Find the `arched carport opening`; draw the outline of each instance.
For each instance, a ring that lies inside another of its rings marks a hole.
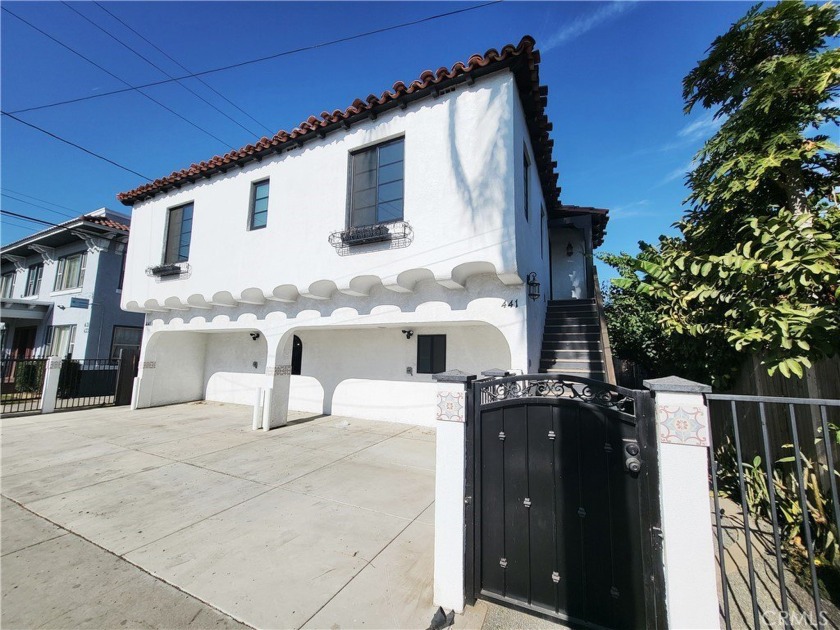
[[[253,405],[255,389],[264,385],[267,359],[267,344],[264,336],[260,331],[247,329],[229,330],[214,331],[158,331],[153,333],[146,344],[141,368],[137,400],[140,407],[155,406],[201,400]]]
[[[375,326],[329,327],[295,328],[294,334],[302,349],[299,374],[295,372],[294,347],[289,398],[289,410],[429,425],[433,424],[436,399],[436,386],[431,373],[417,373],[425,362],[419,354],[424,347],[423,339],[434,335],[437,339],[436,348],[443,340],[446,357],[445,363],[435,362],[435,369],[458,369],[475,374],[490,368],[510,369],[511,365],[510,347],[502,332],[493,325],[476,321],[450,322],[443,324],[429,322]]]

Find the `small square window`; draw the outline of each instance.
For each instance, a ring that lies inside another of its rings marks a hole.
[[[446,335],[417,335],[417,374],[436,374],[446,371]]]
[[[252,183],[250,210],[249,230],[254,230],[266,227],[267,223],[268,204],[269,194],[269,180]]]

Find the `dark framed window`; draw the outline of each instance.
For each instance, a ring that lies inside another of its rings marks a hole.
[[[523,175],[524,179],[523,183],[524,193],[524,213],[526,220],[529,220],[530,174],[530,169],[531,163],[528,154],[527,147],[523,151]]]
[[[435,335],[417,335],[417,374],[434,374],[446,371],[446,335],[440,334]]]
[[[59,291],[83,287],[86,264],[86,252],[60,258],[57,262],[56,275],[53,291]]]
[[[26,287],[25,296],[33,296],[39,294],[43,272],[43,264],[39,263],[31,266],[28,269]]]
[[[14,272],[10,272],[2,275],[2,298],[11,298],[13,294],[15,277],[16,273]]]
[[[267,223],[268,204],[269,194],[269,180],[263,180],[252,184],[251,192],[249,229],[254,230],[266,227]]]
[[[120,353],[123,349],[128,353],[136,353],[139,355],[143,332],[143,327],[114,326],[113,330],[110,357],[114,359],[120,358]]]
[[[169,209],[166,243],[163,264],[171,264],[185,261],[189,259],[193,214],[193,203]]]
[[[299,337],[295,335],[293,338],[293,343],[291,365],[291,375],[300,375],[301,371],[303,344]]]
[[[350,183],[349,227],[358,227],[402,220],[404,207],[404,138],[399,138],[350,154]]]

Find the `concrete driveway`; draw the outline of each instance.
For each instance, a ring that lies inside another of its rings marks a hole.
[[[250,408],[207,402],[133,411],[122,407],[2,419],[2,627],[239,627],[238,622],[261,628],[426,628],[434,611],[432,603],[435,431],[403,424],[292,413],[290,425],[267,433],[250,431]],[[460,618],[458,625],[481,625],[481,619]]]

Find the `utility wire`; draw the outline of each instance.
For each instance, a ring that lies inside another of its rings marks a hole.
[[[0,216],[0,222],[7,225],[21,229],[29,230],[33,229],[31,225],[27,225],[23,223],[15,222],[4,216]]]
[[[137,91],[146,98],[163,108],[190,125],[224,145],[231,147],[234,145],[226,142],[159,101],[142,91],[139,87],[133,86],[122,78],[106,69],[101,65],[60,41],[51,35],[8,9],[2,5],[1,9],[11,15],[69,51],[127,86],[128,90]]]
[[[94,4],[133,33],[171,61],[187,73],[191,73],[192,71],[150,40],[143,35],[122,19],[109,10],[99,2],[94,0]],[[255,118],[242,108],[208,83],[198,76],[194,76],[194,78],[252,121],[273,135],[275,131]],[[166,75],[172,77],[172,75]]]
[[[52,227],[65,227],[58,224],[13,212],[5,210],[0,209],[0,214],[13,217],[19,218],[28,221],[41,224]]]
[[[0,110],[0,114],[4,115],[24,125],[41,132],[57,140],[80,150],[92,156],[109,163],[123,170],[138,176],[150,182],[154,180],[114,161],[81,146],[33,124],[25,121],[10,113]]]
[[[56,214],[62,216],[69,218],[77,218],[78,214],[71,215],[64,212],[59,211],[51,209],[45,206],[40,205],[17,197],[6,193],[0,193],[4,197],[6,197],[15,201],[27,204]]]
[[[33,199],[37,201],[61,208],[69,211],[74,213],[78,212],[73,208],[72,208],[43,199],[11,189],[7,187],[4,187],[4,190],[29,199]],[[73,216],[77,216],[75,213]]]
[[[109,37],[169,78],[174,78],[173,75],[127,44],[74,7],[68,3],[62,0],[62,4]],[[260,134],[254,132],[240,123],[235,119],[181,81],[177,80],[178,85],[192,94],[197,98],[237,125],[249,134],[258,138]]]
[[[431,16],[412,21],[320,43],[289,50],[250,60],[167,79],[130,87],[47,104],[14,110],[10,113],[21,113],[49,108],[108,96],[165,84],[189,78],[194,78],[258,63],[298,53],[321,48],[411,26],[435,20],[501,3],[504,0],[492,0],[492,1],[477,5]],[[4,6],[3,10],[9,11]]]

